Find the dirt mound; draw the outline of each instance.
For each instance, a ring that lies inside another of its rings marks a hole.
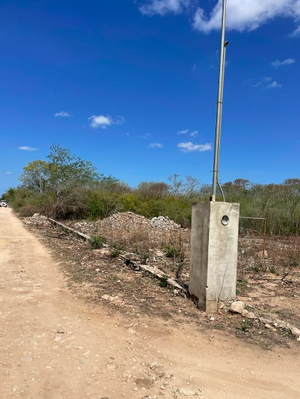
[[[138,215],[132,212],[123,212],[121,213],[117,213],[101,221],[100,223],[102,226],[107,225],[119,227],[123,225],[124,227],[129,228],[133,225],[136,226],[144,226],[150,228],[155,228],[163,230],[170,230],[179,229],[182,227],[177,224],[166,216],[161,216],[150,219],[145,218],[144,216]]]
[[[75,223],[74,228],[82,232],[89,234],[94,234],[100,229],[112,228],[117,230],[121,229],[125,231],[135,230],[140,228],[144,231],[146,230],[150,232],[153,231],[178,231],[182,230],[181,226],[177,224],[167,216],[161,216],[150,219],[132,212],[121,212],[114,214],[107,218],[94,222],[88,222],[84,221]]]

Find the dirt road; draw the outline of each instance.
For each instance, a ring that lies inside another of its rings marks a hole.
[[[176,398],[197,396],[206,399],[240,399],[247,398],[264,399],[289,398],[300,399],[300,361],[299,350],[279,350],[268,352],[256,347],[246,345],[243,341],[232,338],[221,332],[212,336],[211,332],[206,335],[187,325],[174,329],[162,320],[139,319],[137,327],[121,315],[109,316],[102,307],[93,308],[77,300],[70,294],[55,262],[39,240],[26,230],[21,221],[8,209],[0,208],[0,398],[53,399],[150,398]]]

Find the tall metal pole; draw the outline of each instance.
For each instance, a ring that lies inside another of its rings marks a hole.
[[[221,132],[222,118],[223,102],[224,80],[225,76],[226,50],[227,42],[225,42],[226,11],[226,4],[227,0],[223,0],[222,9],[222,19],[221,38],[220,55],[219,78],[218,90],[217,109],[216,121],[215,136],[214,160],[213,175],[213,186],[212,199],[214,202],[216,198],[217,186],[219,183],[219,168],[220,146]]]

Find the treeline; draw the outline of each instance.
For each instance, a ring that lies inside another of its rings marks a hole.
[[[30,216],[37,212],[59,219],[104,218],[116,212],[131,211],[149,217],[163,215],[168,216],[185,227],[190,226],[191,218],[191,209],[193,202],[208,200],[211,192],[211,187],[207,185],[201,185],[197,179],[189,176],[183,178],[175,174],[169,177],[168,182],[141,182],[137,188],[133,188],[113,177],[99,174],[91,163],[71,154],[69,150],[63,148],[58,145],[53,145],[45,161],[39,160],[31,162],[23,168],[23,172],[19,179],[21,183],[17,188],[10,188],[3,196],[13,208],[23,216]],[[241,215],[251,217],[267,217],[268,234],[276,235],[298,235],[300,231],[300,179],[289,179],[280,184],[270,184],[266,185],[254,184],[247,180],[240,179],[222,185],[228,202],[237,202],[241,204]]]

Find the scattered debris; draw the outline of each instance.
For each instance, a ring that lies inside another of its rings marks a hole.
[[[40,213],[36,213],[31,217],[29,217],[23,218],[23,222],[27,225],[31,225],[35,226],[40,225],[46,225],[50,223],[47,217],[39,214]]]

